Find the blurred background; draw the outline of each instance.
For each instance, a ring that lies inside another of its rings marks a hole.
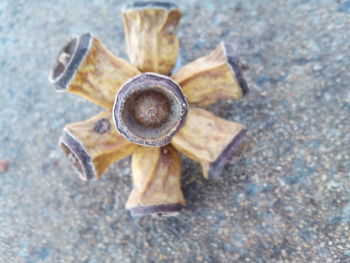
[[[119,56],[127,58],[120,8],[131,1],[70,1],[0,0],[0,196],[0,263],[69,262],[350,262],[350,110],[350,0],[263,0],[175,1],[184,12],[178,32],[184,64],[208,53],[222,40],[236,42],[251,93],[239,101],[225,101],[209,108],[218,115],[248,125],[250,139],[244,157],[237,163],[227,165],[221,179],[214,181],[204,180],[199,165],[183,157],[182,187],[188,204],[179,217],[162,219],[132,218],[124,206],[132,186],[128,159],[113,165],[100,180],[87,183],[80,181],[58,146],[58,139],[65,124],[87,119],[101,110],[96,106],[72,94],[57,94],[48,81],[48,73],[61,47],[71,35],[90,31],[104,42],[110,50]]]

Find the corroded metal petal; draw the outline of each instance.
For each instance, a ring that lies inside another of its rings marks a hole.
[[[164,147],[145,147],[139,146],[132,156],[132,165],[133,189],[126,204],[126,208],[130,210],[133,216],[156,215],[163,215],[167,216],[172,215],[181,210],[182,206],[186,203],[182,193],[180,185],[181,165],[180,159],[176,150],[171,146],[169,145]]]
[[[245,95],[248,91],[247,84],[243,76],[242,71],[237,54],[233,45],[222,42],[210,55],[198,59],[180,68],[172,77],[182,88],[190,104],[198,106],[206,106],[214,103],[221,99],[239,99]]]
[[[122,136],[114,129],[110,111],[105,111],[88,120],[81,122],[69,124],[65,126],[62,136],[60,140],[60,145],[71,162],[76,169],[83,180],[87,180],[95,178],[99,178],[108,166],[115,162],[124,158],[132,153],[136,149],[136,145],[132,144]]]
[[[114,55],[105,47],[101,41],[93,37],[91,33],[87,33],[80,36],[73,37],[61,50],[49,78],[50,81],[55,84],[57,91],[66,91],[80,95],[97,104],[106,108],[112,108],[115,96],[122,84],[130,78],[140,73],[137,69],[124,60]]]
[[[203,175],[207,178],[214,178],[220,176],[226,162],[236,154],[239,153],[243,143],[243,139],[245,136],[245,126],[236,122],[228,121],[218,117],[211,113],[203,109],[195,108],[191,108],[188,113],[186,122],[182,129],[173,137],[172,143],[174,147],[187,156],[201,164],[203,171]]]

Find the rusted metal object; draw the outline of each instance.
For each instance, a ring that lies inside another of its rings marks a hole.
[[[143,73],[126,82],[117,94],[114,107],[113,114],[117,130],[128,140],[141,145],[150,146],[163,146],[169,144],[172,138],[182,126],[186,117],[188,109],[187,101],[181,90],[180,86],[171,79],[163,75],[151,73]]]
[[[105,111],[86,121],[66,125],[60,140],[61,146],[83,180],[99,178],[111,164],[132,154],[132,165],[133,188],[126,205],[133,216],[156,215],[176,215],[186,203],[180,186],[181,166],[178,151],[201,164],[204,177],[209,178],[218,178],[226,163],[242,153],[246,129],[244,125],[223,119],[199,107],[210,105],[224,99],[240,99],[249,91],[233,44],[223,42],[208,56],[200,58],[182,67],[173,76],[168,76],[177,60],[179,43],[175,34],[181,13],[176,5],[162,2],[142,2],[128,6],[122,11],[130,63],[114,55],[97,39],[88,33],[71,38],[59,53],[57,60],[49,77],[50,81],[55,84],[57,91],[64,91],[80,95],[105,108]]]

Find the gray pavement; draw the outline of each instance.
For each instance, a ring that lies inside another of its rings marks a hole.
[[[246,68],[245,75],[251,90],[250,94],[242,100],[221,103],[209,108],[222,117],[244,123],[249,127],[249,146],[243,160],[227,166],[221,180],[209,181],[202,178],[199,165],[185,158],[182,185],[188,204],[179,217],[156,220],[151,218],[133,219],[123,207],[131,188],[129,158],[112,166],[101,180],[84,183],[75,175],[57,144],[63,126],[67,123],[84,120],[100,111],[98,107],[76,96],[68,94],[56,94],[53,86],[48,83],[47,76],[59,49],[70,35],[91,31],[119,56],[126,57],[123,28],[119,12],[121,7],[131,1],[36,1],[0,0],[0,160],[9,160],[7,172],[0,172],[0,263],[74,262],[350,262],[350,71],[350,0],[200,1],[176,1],[185,12],[179,30],[183,60],[187,62],[206,54],[222,40],[236,42]]]

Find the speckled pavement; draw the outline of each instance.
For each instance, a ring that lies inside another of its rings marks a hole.
[[[210,182],[202,178],[199,165],[183,157],[182,187],[188,204],[179,217],[160,219],[133,219],[123,207],[132,186],[128,159],[113,165],[101,180],[85,183],[76,176],[56,143],[65,124],[86,119],[100,111],[98,107],[76,96],[69,94],[57,94],[47,80],[47,76],[60,48],[70,35],[91,31],[119,56],[126,57],[120,8],[129,1],[29,1],[1,0],[0,5],[0,160],[9,160],[9,170],[0,173],[0,263],[73,262],[192,262],[350,262],[350,59],[350,0],[202,1],[181,0],[177,2],[184,12],[179,31],[183,61],[187,62],[206,54],[223,39],[237,43],[251,92],[244,100],[223,102],[210,108],[217,114],[226,118],[244,123],[249,127],[249,141],[245,155],[238,163],[227,166],[220,180]]]

